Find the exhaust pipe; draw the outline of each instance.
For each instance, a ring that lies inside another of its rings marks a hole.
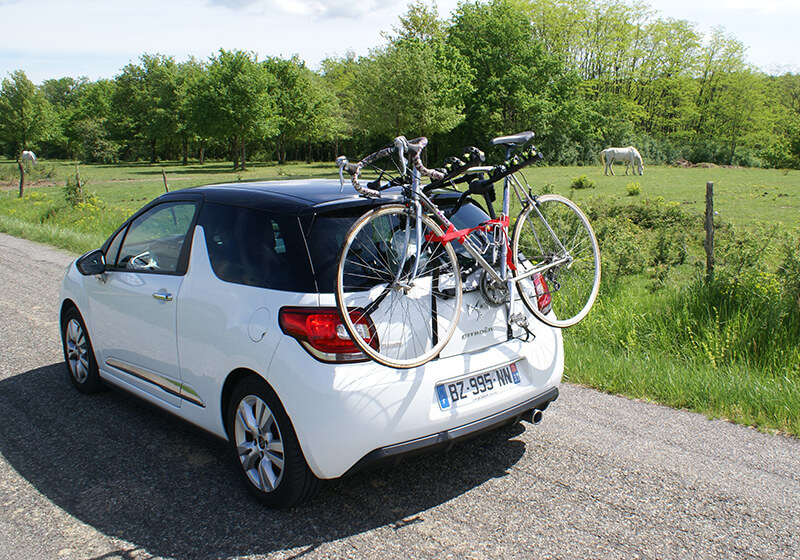
[[[543,411],[538,409],[534,409],[523,413],[522,418],[528,422],[535,425],[539,424],[543,418]]]

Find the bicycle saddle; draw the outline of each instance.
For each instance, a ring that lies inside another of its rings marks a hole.
[[[524,144],[534,137],[534,133],[531,131],[524,132],[513,135],[494,138],[490,142],[491,145],[517,145]]]

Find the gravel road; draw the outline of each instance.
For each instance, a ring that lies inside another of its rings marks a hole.
[[[559,400],[546,411],[542,424],[512,427],[459,445],[448,453],[411,459],[389,472],[376,471],[326,484],[318,498],[292,511],[270,512],[249,499],[237,480],[224,443],[122,393],[111,391],[88,397],[76,393],[65,377],[56,321],[57,290],[70,255],[0,233],[0,560],[77,559],[226,558],[433,558],[564,559],[683,558],[800,558],[800,441],[708,419],[702,416],[608,395],[566,384]]]

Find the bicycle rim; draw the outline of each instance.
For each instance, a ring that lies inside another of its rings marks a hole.
[[[543,268],[541,279],[534,276],[517,282],[518,291],[526,307],[539,319],[548,325],[561,328],[574,325],[586,316],[594,303],[599,290],[601,269],[598,243],[587,218],[573,202],[558,195],[543,195],[537,199],[537,207],[529,206],[521,213],[515,225],[512,248],[516,276],[535,268]]]
[[[336,301],[340,315],[350,337],[363,352],[379,363],[394,368],[418,367],[436,357],[454,334],[459,318],[462,286],[455,252],[450,244],[445,245],[425,237],[442,235],[441,227],[424,215],[420,224],[421,242],[418,247],[416,219],[404,205],[390,205],[369,212],[356,221],[346,236],[338,262],[336,284]]]

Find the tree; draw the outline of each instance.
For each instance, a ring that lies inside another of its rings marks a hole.
[[[332,116],[337,124],[337,129],[332,135],[331,140],[335,143],[334,150],[337,155],[341,153],[339,142],[346,139],[353,141],[357,128],[357,117],[356,113],[357,97],[355,85],[358,79],[359,71],[359,62],[353,52],[349,51],[342,57],[331,57],[322,61],[321,66],[320,86],[335,97],[335,108],[336,114]]]
[[[188,164],[189,145],[190,141],[201,140],[200,157],[202,164],[204,157],[204,147],[201,136],[192,119],[192,111],[191,92],[205,71],[203,63],[192,57],[190,59],[178,65],[177,79],[178,85],[178,97],[177,134],[182,144],[182,162],[184,166]]]
[[[257,62],[255,55],[242,51],[220,51],[219,55],[212,58],[201,81],[195,85],[193,110],[202,130],[219,139],[229,138],[234,169],[246,170],[246,145],[248,140],[274,136],[277,131],[274,116],[274,102],[269,93],[274,79],[264,66]]]
[[[72,157],[74,153],[74,145],[76,140],[69,135],[69,123],[74,117],[74,113],[77,109],[79,99],[82,89],[90,84],[88,78],[84,77],[76,79],[69,77],[45,80],[40,88],[53,110],[53,119],[49,137],[42,147],[52,156],[61,157]]]
[[[346,128],[336,95],[328,84],[308,68],[296,56],[289,60],[274,58],[267,59],[263,64],[273,78],[271,96],[275,106],[274,122],[277,130],[276,141],[277,160],[281,162],[287,160],[287,152],[290,147],[298,148],[305,151],[306,159],[310,159],[312,147],[315,143],[336,141],[342,136]]]
[[[168,149],[178,130],[179,98],[179,88],[178,67],[173,58],[162,55],[143,54],[140,58],[140,64],[129,64],[124,67],[122,73],[115,78],[114,108],[116,136],[121,140],[145,145],[149,153],[150,162],[154,164],[158,156],[157,148],[159,142],[164,143]],[[132,146],[137,153],[138,146]]]
[[[311,73],[299,59],[294,57],[289,60],[274,58],[267,59],[263,64],[267,71],[272,75],[274,85],[271,96],[275,107],[275,125],[277,129],[277,158],[280,163],[286,160],[287,145],[294,143],[302,139],[310,139],[310,131],[312,127],[314,105],[315,99],[311,84]]]
[[[401,20],[402,28],[396,28],[397,36],[389,37],[390,45],[372,52],[370,58],[359,63],[357,78],[353,84],[356,100],[357,123],[363,132],[385,138],[401,135],[412,137],[418,135],[430,136],[448,132],[463,121],[466,99],[473,89],[471,82],[472,72],[465,57],[455,48],[447,43],[435,9],[421,4],[411,4],[408,14]]]
[[[546,139],[544,145],[554,162],[565,162],[578,158],[579,144],[594,135],[593,126],[585,120],[591,116],[591,111],[584,105],[579,93],[577,76],[565,70],[558,58],[547,53],[540,42],[533,39],[533,30],[529,17],[510,0],[494,0],[489,3],[461,4],[456,12],[450,29],[448,42],[460,51],[472,68],[474,92],[468,97],[465,109],[466,120],[459,130],[466,142],[485,146],[492,137],[531,129]]]
[[[118,161],[119,144],[113,140],[109,131],[109,122],[112,115],[113,98],[115,90],[115,82],[108,80],[100,80],[90,83],[81,88],[78,93],[77,105],[70,117],[65,124],[65,133],[76,156],[87,162],[97,162],[110,163]]]
[[[770,97],[775,114],[775,125],[773,130],[772,139],[764,150],[762,156],[770,166],[778,168],[789,168],[800,169],[800,74],[785,73],[787,74],[769,79]]]
[[[46,138],[50,131],[52,110],[43,93],[28,79],[23,71],[17,70],[12,73],[10,78],[3,79],[0,91],[0,139],[13,154],[20,172],[19,197],[23,197],[25,182],[25,170],[20,158],[23,150],[35,147],[36,143]]]

